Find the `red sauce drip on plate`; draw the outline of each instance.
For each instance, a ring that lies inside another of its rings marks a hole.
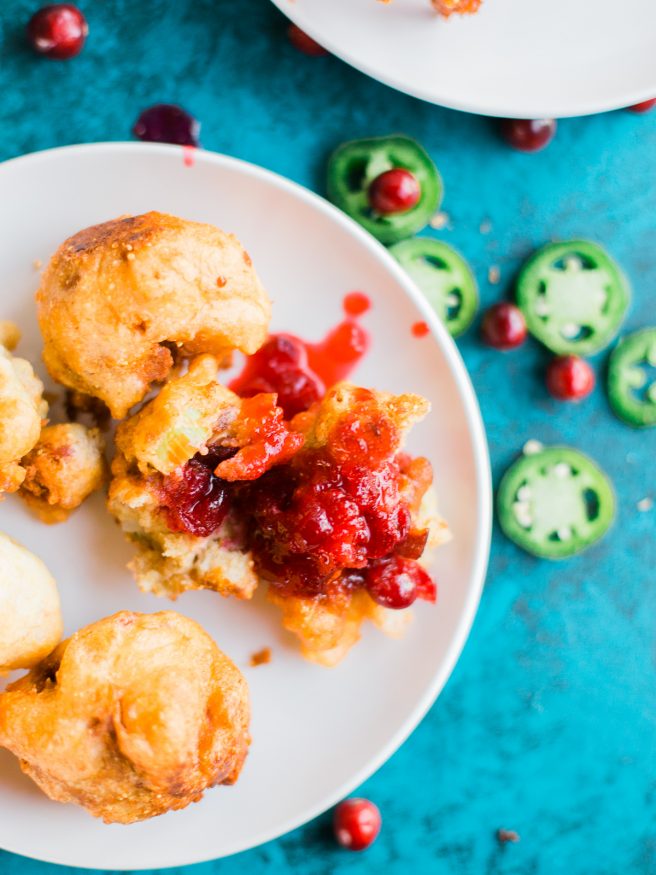
[[[369,310],[371,306],[371,302],[369,298],[364,292],[354,291],[345,295],[343,302],[344,313],[349,316],[356,317],[363,314]]]
[[[422,321],[418,321],[413,324],[411,328],[412,333],[414,337],[418,338],[422,338],[428,335],[430,330],[426,322]]]

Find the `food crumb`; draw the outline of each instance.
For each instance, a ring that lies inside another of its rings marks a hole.
[[[488,280],[491,284],[495,285],[499,283],[500,279],[500,268],[496,265],[491,265],[488,269]]]
[[[512,830],[502,829],[501,828],[497,830],[496,835],[497,839],[500,844],[512,843],[516,843],[520,841],[520,836],[516,831]]]
[[[43,264],[42,260],[37,258],[38,259],[34,259],[33,264],[33,268],[36,270],[40,270],[43,265]]]
[[[489,234],[492,230],[492,222],[488,219],[484,219],[481,223],[479,227],[479,232],[482,234]]]
[[[271,660],[272,652],[270,647],[265,647],[251,655],[250,660],[250,666],[255,667],[260,665],[269,663]]]
[[[431,219],[429,223],[431,228],[437,230],[441,230],[449,226],[450,222],[450,218],[449,214],[443,211],[437,211]]]
[[[654,502],[652,498],[647,496],[637,502],[637,507],[638,511],[642,512],[646,512],[651,511],[654,505]]]
[[[545,446],[539,441],[535,439],[530,439],[523,445],[523,455],[532,455],[537,453],[541,451]]]

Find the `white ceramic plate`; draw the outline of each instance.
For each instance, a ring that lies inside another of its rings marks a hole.
[[[247,247],[274,302],[273,327],[317,339],[340,320],[342,295],[355,288],[368,292],[374,307],[363,319],[373,337],[372,348],[355,376],[360,383],[394,391],[414,390],[433,400],[434,412],[416,431],[410,448],[433,459],[443,508],[456,539],[441,551],[435,570],[441,588],[438,607],[421,604],[405,640],[393,642],[371,628],[343,664],[331,671],[304,662],[281,629],[275,610],[259,598],[253,604],[224,600],[209,592],[186,593],[175,608],[201,622],[246,674],[252,690],[252,751],[237,786],[210,791],[201,804],[130,827],[102,825],[77,807],[49,802],[24,775],[10,754],[0,751],[0,848],[66,865],[129,870],[183,865],[235,853],[285,833],[331,806],[379,767],[412,731],[445,683],[465,642],[479,599],[488,554],[491,502],[486,444],[476,400],[456,347],[387,252],[349,219],[315,195],[268,172],[230,158],[199,151],[192,167],[185,166],[179,147],[138,144],[103,144],[66,148],[17,159],[0,166],[0,266],[2,277],[0,318],[15,319],[25,331],[18,351],[39,364],[40,343],[32,298],[39,279],[34,260],[45,261],[64,238],[82,227],[123,214],[156,209],[215,224],[235,232]],[[139,593],[125,567],[131,552],[97,495],[65,524],[49,528],[31,518],[18,498],[10,497],[0,505],[0,529],[19,539],[47,562],[60,585],[67,633],[120,609],[159,611],[171,604]],[[249,655],[267,645],[274,649],[271,664],[249,669]],[[433,333],[419,340],[411,336],[411,325],[420,318],[429,323]]]
[[[372,0],[273,0],[276,6],[334,54],[369,75],[397,89],[436,104],[485,115],[524,118],[560,117],[582,115],[623,107],[656,96],[656,53],[653,46],[656,29],[656,4],[651,0],[518,0],[485,0],[477,15],[440,19],[431,9],[429,0],[394,0],[389,6]]]

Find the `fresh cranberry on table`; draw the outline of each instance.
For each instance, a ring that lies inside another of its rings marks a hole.
[[[641,102],[626,108],[630,111],[637,114],[642,114],[647,112],[651,110],[656,104],[656,98],[652,98]]]
[[[290,24],[287,31],[289,42],[298,50],[307,55],[317,57],[329,54],[327,50],[302,30],[296,24]]]
[[[364,798],[350,798],[339,804],[334,811],[333,825],[336,838],[339,844],[350,850],[359,851],[369,847],[379,834],[382,822],[380,811],[374,803]]]
[[[79,9],[71,4],[51,4],[43,7],[36,12],[28,22],[27,29],[28,38],[33,49],[40,54],[53,59],[67,59],[78,55],[82,49],[88,34],[88,26],[85,18]]]
[[[481,329],[482,338],[487,345],[500,350],[508,350],[518,347],[525,341],[527,334],[526,322],[522,312],[516,305],[508,302],[499,302],[488,309],[483,319]]]
[[[546,383],[548,390],[552,396],[560,400],[573,401],[579,400],[589,395],[593,390],[595,383],[595,377],[594,372],[588,363],[580,357],[573,355],[558,356],[550,362],[546,374]]]
[[[406,212],[417,204],[421,195],[420,185],[416,177],[408,170],[401,168],[395,168],[384,172],[374,179],[369,188],[369,201],[373,210],[382,215]]]
[[[133,132],[136,137],[145,141],[170,143],[185,146],[198,146],[199,140],[200,124],[195,118],[179,106],[170,104],[158,104],[144,110],[137,119],[133,128]]]
[[[539,151],[548,145],[555,136],[557,125],[555,119],[539,119],[535,120],[515,119],[502,119],[501,124],[501,133],[506,142],[514,148],[520,151],[529,153]]]

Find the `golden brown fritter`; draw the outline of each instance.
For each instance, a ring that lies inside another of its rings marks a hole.
[[[154,399],[120,425],[116,433],[117,452],[113,462],[108,507],[137,549],[137,555],[129,565],[142,590],[174,598],[186,589],[209,588],[225,595],[251,598],[257,583],[250,554],[242,549],[240,536],[229,517],[216,532],[204,537],[197,537],[184,531],[172,531],[162,510],[163,475],[171,475],[212,441],[231,441],[242,400],[217,382],[218,363],[212,356],[202,356],[192,362],[187,373],[168,382]]]
[[[130,823],[144,820],[200,800],[205,790],[219,784],[233,784],[239,776],[249,746],[249,706],[247,684],[240,672],[197,623],[174,612],[147,614],[121,612],[84,628],[63,643],[35,669],[0,694],[0,744],[20,758],[22,768],[52,800],[76,803],[106,822]]]
[[[433,7],[443,17],[448,18],[452,13],[467,14],[472,14],[478,11],[481,4],[482,0],[430,0]],[[393,1],[391,0],[381,0],[379,1],[387,4]]]
[[[115,417],[122,418],[134,404],[142,400],[152,384],[167,378],[175,358],[210,353],[222,359],[234,349],[253,354],[266,338],[271,305],[246,252],[235,237],[207,224],[195,223],[157,212],[118,219],[82,230],[62,244],[46,268],[37,295],[39,321],[45,344],[44,360],[53,378],[68,387],[102,399]]]
[[[103,454],[104,441],[98,428],[89,429],[75,422],[45,426],[36,445],[21,462],[26,472],[19,494],[44,523],[56,523],[64,521],[92,492],[101,488],[106,480],[106,465]]]
[[[35,445],[41,432],[42,422],[47,413],[47,405],[43,398],[43,385],[27,360],[13,356],[10,351],[18,341],[20,334],[14,323],[0,322],[0,492],[14,492],[19,488],[25,476],[25,470],[20,461]]]
[[[55,581],[42,561],[7,535],[0,533],[0,675],[12,670],[31,668],[51,652],[61,640],[62,622],[59,597]]]

